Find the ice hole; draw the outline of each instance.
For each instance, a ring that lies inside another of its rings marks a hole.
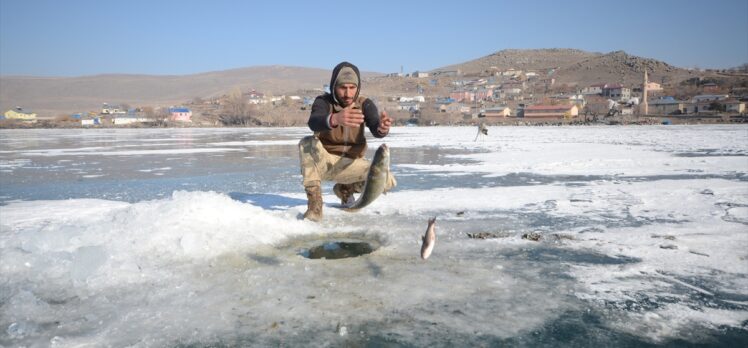
[[[354,242],[330,241],[304,250],[300,254],[305,257],[311,259],[338,259],[355,257],[371,253],[376,249],[368,242]]]

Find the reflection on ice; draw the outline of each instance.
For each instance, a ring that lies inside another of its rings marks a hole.
[[[341,211],[328,183],[324,188],[325,218],[319,225],[298,219],[307,204],[300,182],[295,144],[307,129],[232,129],[57,131],[3,131],[0,143],[0,340],[2,346],[411,346],[608,346],[688,345],[741,346],[748,340],[748,233],[748,193],[745,160],[748,149],[744,127],[621,127],[497,128],[483,142],[473,142],[474,128],[396,128],[388,141],[399,186],[357,214]],[[423,227],[432,215],[439,219],[438,247],[426,263],[418,256]],[[111,154],[94,156],[79,149],[97,147]],[[181,151],[190,148],[233,151],[211,152]]]

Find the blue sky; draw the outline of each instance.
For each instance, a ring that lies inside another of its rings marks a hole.
[[[748,63],[748,0],[632,0],[609,2],[585,0],[571,1],[391,1],[387,0],[355,1],[251,1],[129,0],[111,1],[55,0],[1,0],[0,5],[0,75],[77,76],[110,73],[179,75],[262,65],[286,65],[330,69],[341,60],[351,61],[365,71],[384,72],[427,70],[471,60],[508,48],[572,48],[601,53],[622,50],[634,55],[656,59],[684,68],[728,68]]]

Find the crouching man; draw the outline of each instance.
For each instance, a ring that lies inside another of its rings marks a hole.
[[[333,69],[330,85],[331,92],[318,96],[313,103],[308,124],[314,135],[304,137],[299,144],[301,171],[308,202],[308,206],[303,218],[319,222],[323,216],[322,209],[323,205],[321,187],[321,181],[335,181],[333,191],[343,204],[350,204],[353,200],[353,193],[361,193],[371,163],[363,158],[367,147],[364,126],[368,128],[374,137],[382,138],[388,135],[392,122],[385,112],[379,113],[375,104],[369,99],[359,95],[361,83],[359,70],[355,65],[343,61]],[[397,184],[395,179],[389,172],[384,188],[386,192]]]

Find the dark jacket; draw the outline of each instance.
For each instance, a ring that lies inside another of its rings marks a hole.
[[[334,85],[340,70],[345,66],[350,66],[357,73],[359,81],[358,86],[359,93],[361,88],[359,68],[347,62],[343,62],[334,68],[330,83],[332,94],[326,93],[317,97],[313,103],[308,125],[322,143],[326,150],[330,153],[351,158],[359,158],[364,156],[367,147],[364,132],[364,125],[368,127],[373,136],[381,138],[387,135],[379,133],[380,116],[376,106],[370,99],[356,95],[353,107],[362,109],[364,116],[364,123],[357,127],[350,127],[338,126],[333,128],[329,127],[329,119],[332,114],[341,111],[343,107],[334,96]]]

